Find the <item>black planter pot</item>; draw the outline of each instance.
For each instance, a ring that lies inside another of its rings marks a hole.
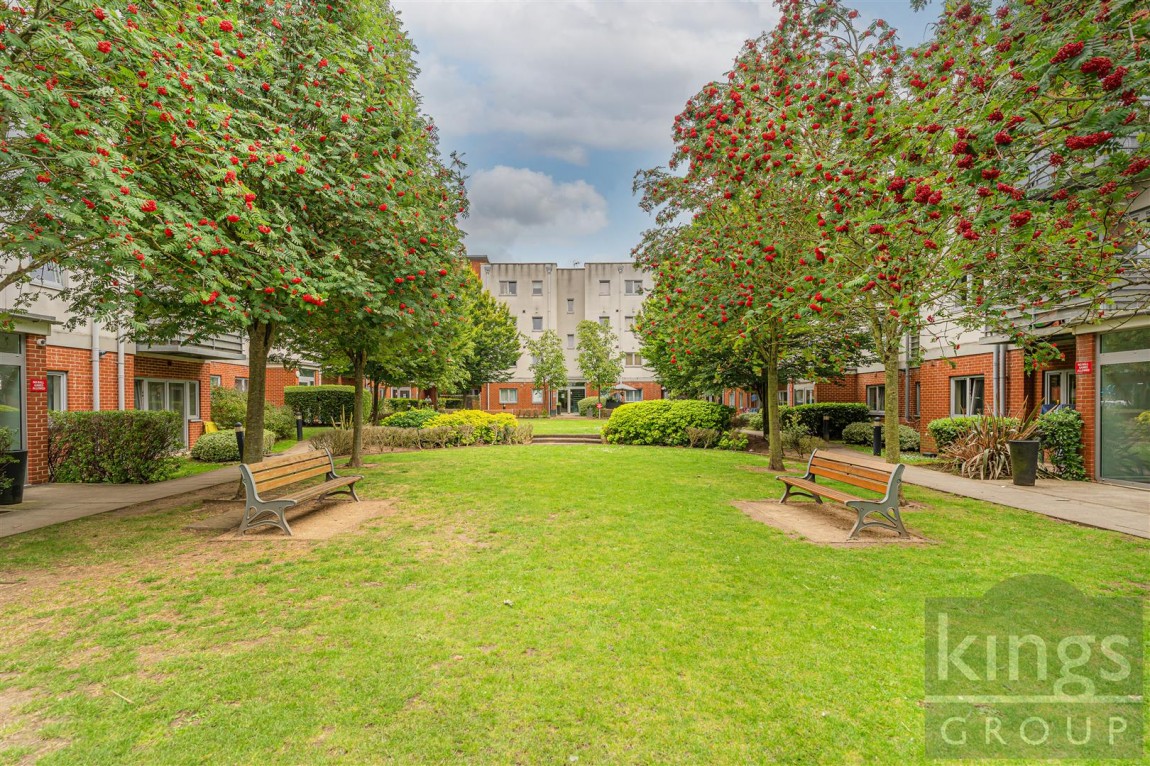
[[[0,505],[14,505],[22,503],[27,470],[27,463],[28,455],[27,450],[14,450],[5,454],[13,460],[0,467],[3,475],[11,481],[11,486],[6,490],[0,493]]]
[[[1010,440],[1008,444],[1010,456],[1013,484],[1019,486],[1034,486],[1036,479],[1038,460],[1040,449],[1040,440]]]

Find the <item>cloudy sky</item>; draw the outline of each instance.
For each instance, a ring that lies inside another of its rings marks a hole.
[[[428,112],[439,125],[443,154],[459,150],[468,164],[471,216],[464,222],[469,253],[487,255],[494,261],[545,261],[568,265],[578,262],[630,260],[630,251],[651,222],[630,192],[635,171],[668,162],[672,121],[687,99],[712,80],[722,77],[744,41],[773,26],[776,16],[772,3],[730,0],[392,0],[420,51],[418,87]],[[859,0],[852,4],[866,16],[883,18],[900,28],[904,43],[921,40],[934,13],[911,14],[908,0]]]

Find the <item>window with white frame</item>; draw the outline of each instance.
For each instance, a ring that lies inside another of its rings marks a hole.
[[[61,288],[65,287],[65,283],[64,276],[59,264],[49,262],[29,272],[32,281],[40,285],[50,287]]]
[[[543,405],[543,391],[540,389],[532,389],[532,404],[537,405]]]
[[[624,353],[624,362],[626,367],[643,367],[644,361],[640,353],[630,352]]]
[[[814,392],[812,389],[800,388],[794,388],[794,404],[797,405],[809,404],[814,402]]]
[[[866,387],[866,402],[869,410],[873,412],[885,411],[885,385],[872,385]]]
[[[951,416],[970,416],[983,414],[984,408],[984,376],[965,376],[951,378]]]
[[[318,370],[315,369],[301,368],[298,373],[299,386],[313,386],[317,385],[318,374]]]
[[[499,295],[504,296],[517,296],[517,281],[509,280],[499,281]]]
[[[611,280],[599,280],[599,296],[609,296],[611,293]]]
[[[642,280],[625,280],[625,295],[643,295],[643,284]]]
[[[634,332],[635,316],[624,316],[624,330],[628,332]]]
[[[566,338],[567,342],[567,349],[576,349],[576,336],[573,334],[567,334]]]
[[[236,391],[243,392],[248,392],[248,378],[244,377],[235,377],[234,387]]]
[[[566,301],[566,313],[571,314],[575,313],[575,298],[567,298]]]
[[[638,402],[643,400],[643,393],[641,389],[638,389],[633,391],[628,390],[623,392],[623,397],[625,402]]]
[[[1072,369],[1064,369],[1062,370],[1052,370],[1044,372],[1044,392],[1043,409],[1046,410],[1061,405],[1076,408],[1076,375]]]
[[[777,394],[777,400],[778,404],[783,405],[789,405],[789,392],[785,389],[780,389]]]
[[[46,374],[47,380],[48,392],[48,407],[49,411],[67,411],[67,372],[50,372]]]
[[[610,327],[610,316],[599,316],[599,322],[602,326],[606,327]]]
[[[218,375],[211,375],[209,378],[210,387],[222,387],[222,376]]]
[[[412,391],[410,387],[393,387],[392,390],[391,398],[396,399],[412,399]]]
[[[518,404],[518,390],[515,388],[499,388],[499,400],[501,405]]]
[[[200,385],[198,381],[188,381],[138,378],[134,380],[135,409],[151,411],[176,411],[188,419],[198,419],[200,415]]]
[[[544,328],[543,327],[543,316],[534,316],[531,318],[532,322],[532,332],[542,332]]]
[[[543,280],[532,280],[532,296],[543,296]]]

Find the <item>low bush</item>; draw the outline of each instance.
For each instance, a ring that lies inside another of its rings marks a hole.
[[[974,428],[981,425],[986,418],[982,416],[960,416],[938,419],[930,422],[927,428],[935,442],[937,450],[941,453],[954,441],[970,432]],[[995,419],[1001,422],[1001,426],[1008,428],[1015,428],[1021,423],[1017,418],[1005,417],[1000,417]]]
[[[530,419],[534,419],[548,417],[548,413],[543,408],[522,408],[520,409],[513,410],[512,414],[517,418]]]
[[[290,407],[265,403],[264,428],[273,431],[279,439],[291,438],[295,435],[296,429],[295,415]]]
[[[843,429],[842,441],[848,444],[869,445],[873,444],[873,422],[858,422],[850,424]],[[899,425],[899,433],[900,451],[919,451],[921,444],[921,438],[919,433],[909,426]]]
[[[780,433],[781,446],[784,452],[788,452],[800,457],[807,456],[816,449],[826,446],[821,438],[811,434],[794,408],[787,408],[787,411],[780,415],[781,424]]]
[[[397,412],[381,421],[381,426],[395,428],[422,428],[430,421],[440,416],[435,410],[427,409],[409,409],[401,412]]]
[[[718,450],[746,451],[749,446],[749,440],[746,435],[736,430],[732,430],[722,434],[716,447]]]
[[[600,398],[595,396],[580,399],[577,403],[577,407],[580,415],[586,417],[595,416],[598,409],[596,405],[603,404],[603,409],[606,410],[606,397]],[[603,414],[606,415],[605,411]]]
[[[342,385],[320,385],[318,386],[289,386],[285,388],[285,403],[294,412],[301,413],[306,425],[330,425],[345,418],[350,421],[354,406],[354,387]],[[370,393],[364,388],[364,413],[370,413]]]
[[[993,417],[973,417],[968,427],[963,431],[940,452],[945,465],[965,477],[986,480],[996,480],[1011,476],[1011,467],[1008,442],[1033,438],[1039,424],[1034,419],[1022,424],[1017,418]]]
[[[511,415],[503,413],[493,415],[481,412],[486,418],[478,425],[479,418],[466,414],[478,411],[465,411],[438,416],[444,419],[442,423],[433,423],[424,428],[379,426],[363,428],[363,449],[365,453],[399,449],[422,449],[472,445],[482,443],[517,444],[531,443],[533,428],[529,425],[519,425]],[[351,453],[353,431],[349,428],[335,428],[316,435],[309,441],[313,449],[329,449],[333,455],[346,455]]]
[[[1081,416],[1075,409],[1061,408],[1040,416],[1038,420],[1038,435],[1041,440],[1043,450],[1048,452],[1053,472],[1057,477],[1068,480],[1083,480],[1087,478],[1084,466],[1082,437],[1083,423]]]
[[[453,438],[452,443],[465,446],[476,443],[496,444],[509,442],[510,432],[518,426],[516,418],[508,413],[491,414],[480,410],[462,410],[452,413],[438,415],[425,422],[424,428],[439,428],[444,427],[452,429]]]
[[[720,404],[697,400],[653,400],[644,402],[627,403],[616,408],[603,427],[602,433],[607,443],[673,446],[686,446],[688,442],[687,428],[711,429],[724,433],[729,431],[734,409]]]
[[[193,446],[191,452],[192,458],[199,461],[213,463],[236,462],[240,460],[240,456],[235,431],[229,430],[202,435]],[[275,432],[264,429],[263,454],[270,454],[277,440]]]
[[[687,446],[693,448],[701,448],[705,449],[716,445],[720,438],[721,432],[715,429],[690,427],[685,430],[688,442]]]
[[[757,412],[755,413],[748,413],[745,417],[746,425],[743,427],[757,431],[764,431],[764,412]]]
[[[62,482],[107,483],[151,483],[168,479],[177,468],[176,453],[182,448],[183,423],[178,413],[161,411],[117,410],[89,412],[52,412],[49,421],[49,467],[52,480]]]

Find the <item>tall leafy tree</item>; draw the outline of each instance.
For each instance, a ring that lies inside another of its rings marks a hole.
[[[577,363],[586,383],[595,388],[601,403],[603,396],[603,392],[611,387],[621,379],[624,367],[622,354],[617,352],[618,338],[610,327],[604,323],[588,320],[578,322],[576,329],[577,343]]]
[[[488,383],[507,381],[510,377],[520,355],[522,338],[508,307],[479,286],[472,290],[466,315],[471,341],[471,349],[462,362],[466,376],[465,389],[477,389]]]
[[[529,339],[526,343],[526,351],[534,358],[530,366],[534,387],[543,391],[545,406],[549,413],[551,409],[552,392],[557,389],[566,387],[568,382],[565,357],[561,340],[554,330],[546,330],[537,338]]]

